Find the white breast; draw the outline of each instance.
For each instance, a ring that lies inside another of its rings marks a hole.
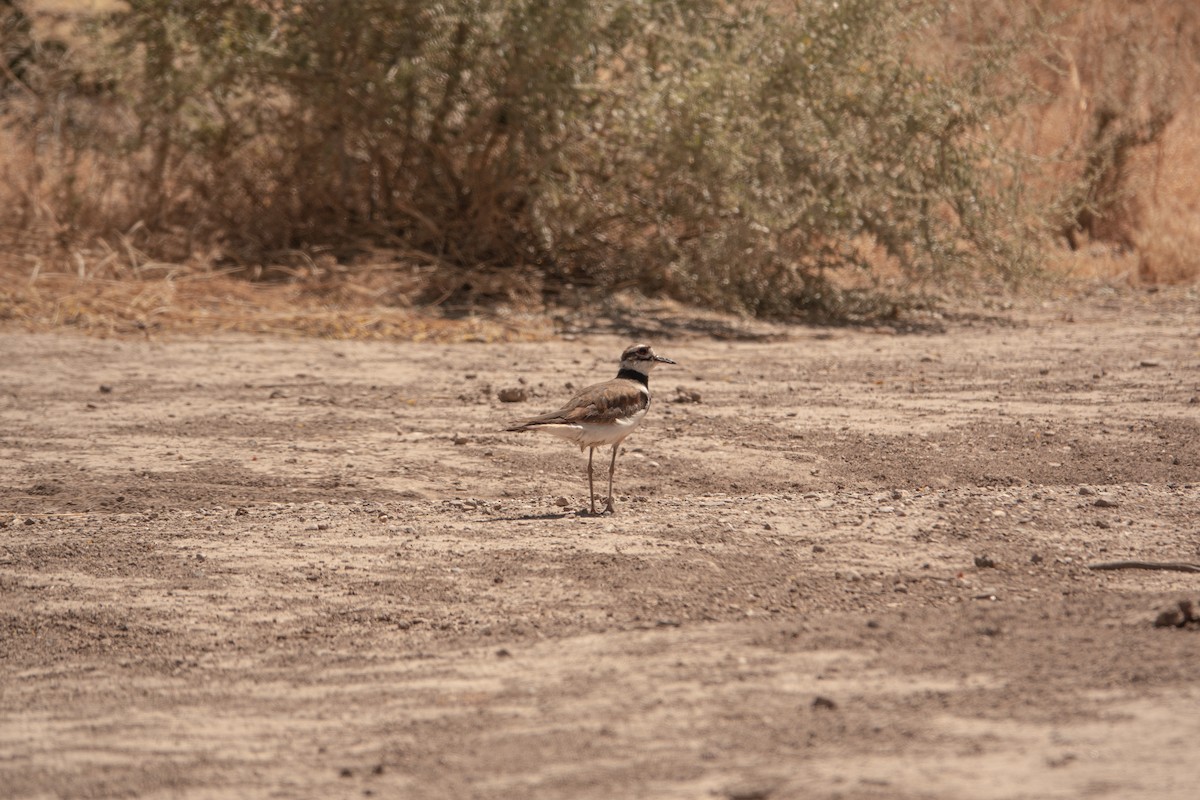
[[[539,425],[531,430],[543,431],[572,442],[583,448],[617,444],[635,430],[645,416],[647,410],[643,409],[628,418],[610,423],[591,423]]]

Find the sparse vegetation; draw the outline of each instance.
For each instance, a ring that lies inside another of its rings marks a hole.
[[[1200,79],[1200,6],[1159,0],[1135,4],[1104,2],[1085,5],[1051,2],[1042,11],[1055,16],[1054,35],[1023,57],[1023,71],[1039,88],[1042,99],[1014,115],[1014,146],[1046,164],[1034,189],[1049,197],[1057,191],[1062,246],[1094,256],[1091,272],[1126,270],[1128,279],[1155,282],[1176,282],[1194,279],[1200,272],[1200,263],[1194,256],[1200,241],[1200,227],[1194,224],[1197,194],[1194,188],[1200,164],[1195,155],[1200,144],[1196,98],[1190,88]],[[1029,12],[1027,8],[1002,9],[1003,4],[976,4],[994,27]]]
[[[1193,116],[1176,89],[1197,64],[1197,13],[1162,2],[1045,17],[984,0],[945,10],[938,2],[859,1],[725,4],[709,0],[648,4],[619,0],[585,4],[473,0],[292,4],[238,0],[134,0],[68,27],[39,32],[31,2],[7,7],[3,93],[0,105],[9,155],[0,166],[10,195],[0,215],[6,230],[53,242],[79,276],[146,275],[162,264],[231,271],[246,276],[352,280],[358,267],[386,265],[395,282],[371,297],[387,304],[565,299],[562,291],[630,289],[762,316],[847,313],[854,288],[878,289],[886,279],[907,292],[956,274],[1018,278],[1037,265],[1055,236],[1075,247],[1099,240],[1142,251],[1143,278],[1194,275],[1146,225],[1168,227],[1185,240],[1163,202],[1143,200],[1144,151],[1164,147]]]

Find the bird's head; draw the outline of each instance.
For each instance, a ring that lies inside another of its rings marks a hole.
[[[657,355],[649,345],[643,344],[630,345],[622,354],[620,365],[621,370],[629,369],[647,375],[658,363],[677,364],[671,359]]]

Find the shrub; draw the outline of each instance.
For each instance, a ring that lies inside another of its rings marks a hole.
[[[246,267],[286,266],[322,248],[349,262],[363,245],[386,247],[436,276],[430,282],[440,295],[536,289],[545,275],[566,284],[611,289],[627,285],[717,307],[776,315],[837,308],[834,271],[856,268],[867,277],[885,260],[910,279],[929,280],[958,267],[1012,275],[1036,260],[1036,211],[1024,195],[1019,161],[996,143],[988,125],[1010,111],[1018,95],[998,81],[1021,39],[971,47],[952,63],[921,51],[941,19],[934,4],[896,0],[728,4],[714,0],[562,2],[523,0],[384,1],[130,0],[126,9],[92,22],[88,38],[99,57],[71,69],[97,74],[112,91],[99,98],[60,88],[9,103],[7,118],[58,167],[27,174],[28,214],[48,216],[80,236],[138,230],[138,246],[157,259],[186,260],[197,255]]]

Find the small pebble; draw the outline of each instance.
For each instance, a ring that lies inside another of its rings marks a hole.
[[[682,386],[678,386],[676,390],[676,395],[670,402],[677,403],[701,403],[701,393],[697,391],[688,389]]]
[[[754,785],[741,785],[724,790],[724,795],[727,800],[768,800],[775,788],[773,787]]]
[[[833,700],[824,696],[816,696],[812,702],[812,708],[826,710],[837,710],[837,703]]]
[[[1200,613],[1192,600],[1185,599],[1178,602],[1175,606],[1165,609],[1158,614],[1154,622],[1154,627],[1158,628],[1165,627],[1183,627],[1191,623],[1200,623]]]
[[[1154,622],[1154,627],[1158,628],[1169,627],[1181,627],[1185,624],[1187,620],[1182,610],[1178,608],[1170,608],[1159,613]]]

